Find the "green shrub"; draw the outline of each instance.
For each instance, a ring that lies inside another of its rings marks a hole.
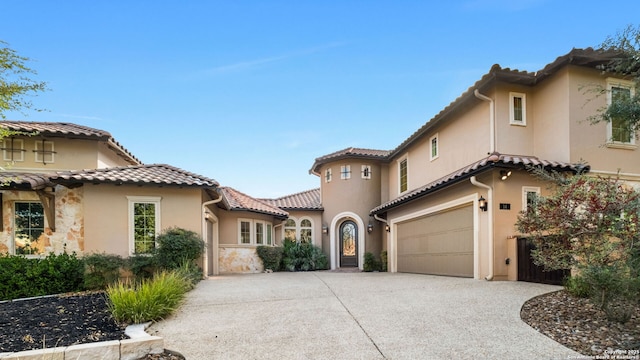
[[[0,300],[4,300],[79,291],[83,290],[83,283],[84,265],[82,260],[77,257],[75,253],[71,254],[65,253],[58,255],[52,253],[44,258],[27,258],[20,256],[0,255]]]
[[[632,271],[629,267],[618,265],[602,266],[592,265],[582,270],[581,275],[586,283],[590,285],[590,294],[591,300],[605,312],[609,320],[624,323],[630,319],[640,296],[640,278],[628,275]]]
[[[158,268],[157,261],[157,257],[153,255],[147,255],[141,254],[139,255],[134,255],[128,258],[127,262],[127,266],[137,280],[150,279],[156,273]]]
[[[380,262],[378,262],[374,255],[370,252],[365,252],[364,257],[363,270],[366,272],[379,271],[381,266],[380,267]]]
[[[262,260],[264,269],[267,270],[278,271],[280,268],[280,264],[282,260],[283,252],[283,247],[262,246],[258,246],[256,249],[257,254],[260,258]]]
[[[85,255],[83,259],[85,265],[84,284],[85,289],[92,290],[102,290],[106,289],[108,285],[117,281],[120,277],[120,270],[124,267],[125,263],[122,257],[118,255],[101,253],[93,253],[95,254]]]
[[[381,258],[380,264],[381,262],[381,271],[383,272],[387,272],[388,270],[388,257],[386,249],[381,252],[380,258]]]
[[[323,270],[328,268],[328,261],[326,256],[319,247],[316,246],[309,243],[299,243],[294,240],[285,240],[283,244],[282,264],[282,268],[287,271],[306,271]]]
[[[591,293],[591,289],[589,283],[586,282],[583,277],[579,275],[574,275],[576,276],[571,276],[566,279],[564,286],[567,291],[574,296],[581,298],[586,298],[590,297]]]
[[[157,263],[160,268],[170,270],[180,268],[185,261],[194,261],[203,255],[205,243],[195,232],[180,228],[174,227],[164,230],[161,234],[157,236],[156,240],[158,247],[156,254],[157,258]]]
[[[109,307],[115,320],[124,323],[144,323],[144,322],[161,320],[176,310],[184,298],[186,293],[191,287],[190,281],[176,271],[170,272],[164,271],[156,274],[152,279],[146,279],[139,283],[125,282],[121,281],[108,287],[107,292],[109,300]]]

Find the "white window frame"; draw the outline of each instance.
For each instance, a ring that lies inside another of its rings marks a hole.
[[[281,239],[283,242],[286,238],[286,229],[293,229],[295,235],[295,239],[298,243],[301,242],[301,236],[302,230],[312,230],[310,235],[312,244],[314,240],[314,223],[313,219],[307,216],[304,216],[299,218],[290,217],[286,220],[291,220],[295,223],[295,227],[288,227],[283,225],[282,237]],[[302,221],[307,220],[311,223],[311,227],[302,227]]]
[[[3,140],[3,161],[9,161],[20,162],[24,161],[24,155],[25,151],[24,146],[24,139],[16,139],[8,138]]]
[[[331,168],[327,168],[325,171],[325,182],[327,183],[331,182],[332,178],[332,172]]]
[[[35,148],[34,152],[35,156],[35,163],[43,163],[47,164],[55,162],[55,155],[54,142],[45,140],[46,141],[39,140],[35,140]],[[51,160],[49,161],[46,160],[47,156],[50,156]],[[44,144],[44,149],[40,149],[39,147],[43,146]],[[50,145],[50,150],[47,149],[48,145]],[[46,152],[47,153],[43,153],[43,151]]]
[[[362,179],[370,180],[371,178],[371,166],[369,165],[362,165],[361,168],[361,173]]]
[[[510,92],[509,95],[509,108],[510,124],[518,126],[526,126],[527,121],[526,120],[527,107],[526,106],[526,93]],[[521,98],[522,102],[522,120],[516,120],[515,115],[514,98]]]
[[[297,232],[298,226],[298,222],[296,218],[294,217],[289,217],[285,222],[283,226],[282,237],[283,242],[286,239],[287,229],[293,229],[294,235],[294,239],[292,240],[299,240],[297,237],[298,233]],[[292,222],[293,220],[294,226],[287,226],[286,223],[291,220]]]
[[[408,162],[408,154],[397,160],[398,168],[398,190],[399,194],[403,194],[409,190],[409,183]],[[405,168],[406,166],[406,189],[402,191],[402,170],[401,170],[403,161],[404,162],[406,163]]]
[[[267,221],[247,218],[237,218],[237,243],[240,245],[258,246],[260,245],[273,246],[273,224]],[[242,223],[249,223],[249,242],[247,243],[242,242]],[[258,224],[262,225],[263,233],[262,243],[258,243]]]
[[[524,186],[522,188],[522,211],[525,212],[528,210],[527,198],[529,193],[535,193],[539,198],[540,194],[540,187]]]
[[[351,178],[351,169],[350,165],[341,165],[341,171],[340,175],[342,180],[347,180]]]
[[[626,88],[630,90],[630,95],[631,97],[635,96],[635,89],[633,81],[611,78],[607,78],[606,81],[607,102],[607,106],[611,105],[612,101],[612,88]],[[607,121],[607,145],[615,147],[617,145],[622,147],[627,146],[635,146],[636,144],[635,139],[637,134],[631,134],[629,142],[622,142],[613,140],[613,132],[612,121]]]
[[[145,255],[144,253],[138,254],[135,251],[135,218],[134,220],[135,211],[134,207],[136,203],[141,203],[154,204],[156,208],[155,215],[155,225],[156,237],[161,230],[161,197],[151,196],[127,196],[128,202],[128,216],[129,250],[129,255]],[[155,245],[157,248],[157,240]]]
[[[432,161],[438,158],[439,156],[439,135],[437,132],[435,135],[431,137],[429,141],[429,145],[430,161]],[[433,145],[434,139],[435,141],[435,155]]]
[[[313,243],[313,238],[314,234],[313,227],[314,229],[314,224],[313,220],[309,217],[304,216],[306,217],[301,217],[297,223],[297,227],[298,241],[302,243],[302,231],[305,230],[310,230],[310,239],[309,243]],[[309,221],[311,225],[307,227],[308,226],[302,227],[302,222],[306,220],[307,220]]]

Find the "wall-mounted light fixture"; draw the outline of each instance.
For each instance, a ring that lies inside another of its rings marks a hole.
[[[386,232],[390,232],[390,227],[387,223],[385,226],[385,230]]]
[[[488,203],[482,196],[478,199],[478,203],[479,209],[481,209],[483,211],[487,211],[488,207]]]
[[[501,170],[500,172],[501,180],[505,180],[513,173],[509,170]]]
[[[322,228],[322,233],[324,234],[328,234],[328,227],[325,225],[323,225]]]
[[[373,231],[373,224],[371,223],[369,223],[367,227],[367,232],[370,233]]]

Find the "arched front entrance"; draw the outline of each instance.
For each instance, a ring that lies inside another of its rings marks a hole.
[[[365,246],[365,225],[361,218],[356,214],[352,212],[343,212],[333,217],[329,227],[330,247],[331,269],[337,269],[341,267],[355,267],[362,268]],[[347,238],[346,249],[343,248],[343,235]],[[346,250],[347,257],[343,257],[344,250]],[[350,239],[353,239],[353,245],[351,245]],[[352,253],[355,255],[351,258]]]
[[[340,267],[358,267],[358,228],[354,221],[350,220],[346,220],[340,225],[339,232],[339,245]]]

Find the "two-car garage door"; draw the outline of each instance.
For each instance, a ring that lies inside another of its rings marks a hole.
[[[468,277],[474,277],[474,267],[473,207],[470,205],[398,223],[397,228],[397,272],[403,272]]]

